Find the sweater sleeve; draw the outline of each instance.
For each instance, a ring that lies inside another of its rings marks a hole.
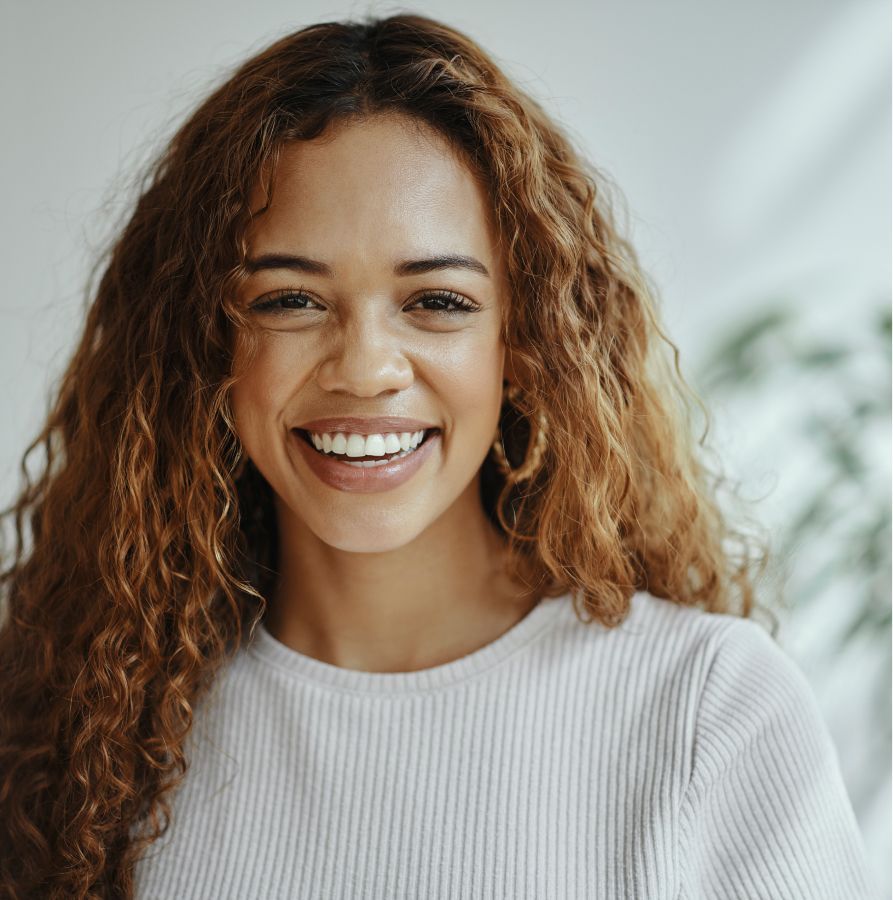
[[[734,620],[721,638],[704,684],[697,715],[691,777],[681,804],[679,862],[680,879],[679,898],[793,898],[815,900],[860,900],[878,897],[861,834],[842,777],[836,751],[815,696],[803,672],[762,627],[749,619]]]

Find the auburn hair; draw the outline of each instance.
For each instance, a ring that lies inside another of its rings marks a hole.
[[[610,184],[535,100],[517,88],[477,44],[457,30],[419,14],[317,24],[284,37],[243,64],[188,117],[148,172],[132,214],[101,260],[77,345],[54,391],[46,422],[21,459],[23,486],[3,517],[12,519],[16,545],[4,553],[0,655],[0,881],[3,898],[132,897],[134,861],[171,821],[170,795],[189,768],[184,746],[195,708],[216,674],[262,617],[278,566],[271,488],[242,452],[228,405],[236,337],[248,324],[232,296],[243,275],[252,189],[273,170],[282,144],[319,137],[334,123],[382,113],[404,113],[432,127],[460,151],[489,193],[510,279],[502,336],[531,377],[519,406],[501,411],[507,456],[519,464],[537,412],[546,412],[550,437],[539,470],[521,484],[508,484],[489,455],[481,472],[481,503],[506,540],[515,577],[552,597],[571,590],[579,619],[613,628],[624,619],[636,590],[711,612],[751,616],[756,584],[770,559],[764,540],[734,528],[718,503],[723,479],[703,459],[710,413],[681,375],[678,350],[658,324],[656,293],[615,222]],[[692,399],[708,420],[700,439],[693,435]],[[42,449],[35,474],[29,473],[29,456]]]

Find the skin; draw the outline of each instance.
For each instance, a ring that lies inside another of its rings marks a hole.
[[[286,145],[274,173],[272,203],[254,222],[248,236],[249,259],[273,253],[307,256],[331,266],[332,277],[280,268],[255,272],[242,283],[238,298],[259,334],[259,352],[247,363],[237,343],[237,367],[247,367],[231,398],[236,429],[248,456],[273,488],[280,535],[280,573],[264,622],[272,635],[290,648],[338,667],[375,672],[415,671],[452,661],[493,641],[531,611],[538,598],[503,572],[505,542],[486,517],[479,496],[479,471],[497,432],[503,381],[518,381],[500,330],[503,305],[508,303],[505,268],[486,193],[462,158],[427,124],[390,112],[337,125],[313,141]],[[293,443],[289,430],[315,418],[336,415],[405,415],[433,423],[442,430],[440,446],[409,481],[391,490],[369,493],[339,491],[317,479]],[[394,274],[397,262],[448,253],[472,256],[484,264],[490,275],[454,268],[413,275]],[[443,290],[457,292],[479,311],[446,313],[443,302],[417,303],[424,294]],[[275,291],[300,289],[308,298],[279,303],[280,314],[249,309]],[[258,186],[257,209],[268,199]]]

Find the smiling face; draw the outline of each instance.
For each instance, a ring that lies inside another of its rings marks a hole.
[[[500,327],[503,307],[507,302],[504,267],[485,191],[448,143],[427,125],[392,113],[339,125],[318,139],[285,145],[275,170],[271,206],[255,219],[247,240],[252,273],[241,286],[238,300],[259,332],[259,350],[232,391],[231,402],[237,432],[247,454],[274,490],[281,528],[310,532],[329,546],[350,551],[379,552],[407,545],[450,510],[460,525],[463,515],[482,516],[477,475],[496,435],[506,358]],[[380,476],[388,466],[364,469],[320,458],[294,429],[325,417],[408,417],[436,427],[440,432],[422,446],[411,474],[396,484]],[[319,476],[319,461],[337,469],[334,479]],[[444,265],[445,256],[464,258],[464,264]],[[239,343],[236,370],[246,367]],[[416,262],[441,258],[440,267]]]

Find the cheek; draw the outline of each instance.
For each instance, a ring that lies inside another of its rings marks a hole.
[[[454,418],[454,423],[467,433],[467,429],[476,429],[488,434],[498,423],[502,390],[504,352],[501,345],[495,345],[490,341],[470,341],[463,345],[457,344],[431,358],[431,383],[449,408],[449,415]]]
[[[278,348],[274,344],[262,345],[238,382],[233,385],[230,396],[231,407],[237,431],[244,442],[250,443],[251,435],[271,427],[278,419],[277,415],[285,408],[288,398],[299,375],[294,365],[295,355],[286,353],[284,347]]]

